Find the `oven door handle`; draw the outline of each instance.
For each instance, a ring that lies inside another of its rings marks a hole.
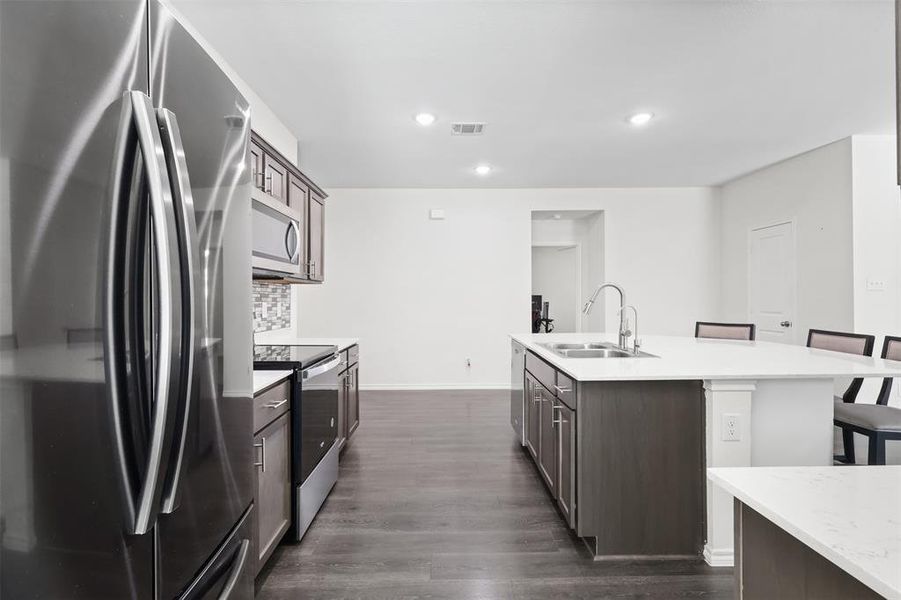
[[[339,354],[335,354],[328,362],[308,368],[301,371],[301,380],[307,380],[327,372],[338,366],[341,362],[341,358]]]

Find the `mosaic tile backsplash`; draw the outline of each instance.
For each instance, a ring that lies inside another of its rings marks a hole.
[[[291,298],[289,285],[269,283],[253,282],[253,315],[254,333],[290,327],[291,315]]]

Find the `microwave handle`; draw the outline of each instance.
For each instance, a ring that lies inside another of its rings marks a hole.
[[[289,222],[289,227],[286,231],[285,238],[285,244],[288,255],[290,261],[293,262],[297,256],[300,248],[300,232],[296,221],[292,219]],[[295,234],[295,244],[293,250],[288,246],[289,235],[292,229]]]

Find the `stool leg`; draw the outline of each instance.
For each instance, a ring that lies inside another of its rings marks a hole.
[[[868,453],[868,465],[885,465],[885,438],[877,433],[875,433],[869,436]]]
[[[855,464],[855,453],[853,433],[850,429],[842,428],[842,436],[844,451],[845,462],[849,464]]]

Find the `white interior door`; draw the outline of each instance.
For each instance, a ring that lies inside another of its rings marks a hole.
[[[795,227],[793,221],[750,230],[749,239],[749,318],[757,327],[757,340],[794,343],[796,339],[793,323],[796,310],[796,280]]]

